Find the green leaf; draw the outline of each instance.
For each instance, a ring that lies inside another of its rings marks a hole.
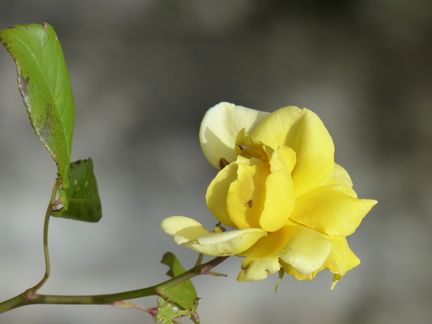
[[[162,298],[158,298],[158,310],[155,319],[157,323],[161,323],[168,324],[175,323],[175,319],[182,317],[188,317],[192,319],[196,324],[200,322],[196,319],[196,315],[192,315],[190,310],[183,310],[179,308],[179,307],[168,302]]]
[[[70,157],[74,123],[74,104],[70,80],[60,43],[54,30],[48,23],[39,24],[19,25],[0,31],[0,42],[4,45],[15,61],[18,77],[18,86],[28,112],[31,123],[39,139],[47,149],[56,162],[60,179],[64,188],[68,187]]]
[[[97,187],[96,179],[93,170],[93,164],[91,159],[87,159],[85,160],[79,160],[70,164],[69,179],[69,187],[66,189],[60,189],[59,194],[59,200],[62,206],[62,207],[50,213],[54,216],[90,222],[96,222],[100,220],[102,214],[101,211],[101,205]]]
[[[159,291],[166,297],[168,298],[168,300],[173,302],[185,309],[192,309],[196,304],[197,296],[196,291],[190,279],[173,286],[162,286]],[[168,252],[164,254],[161,262],[169,267],[167,275],[173,278],[178,276],[184,273],[185,271],[183,267],[177,257],[171,252]]]
[[[156,319],[164,323],[172,323],[173,319],[186,316],[190,318],[193,322],[199,323],[198,317],[196,313],[196,309],[198,305],[198,300],[195,288],[190,279],[176,284],[162,285],[158,287],[158,291],[162,297],[158,301],[158,311]],[[172,252],[168,252],[164,254],[161,262],[169,267],[167,275],[173,278],[179,276],[185,272],[183,267],[177,257]]]

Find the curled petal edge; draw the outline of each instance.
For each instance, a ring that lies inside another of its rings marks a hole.
[[[161,227],[167,234],[171,235],[176,243],[187,247],[198,252],[208,255],[217,256],[224,256],[237,255],[248,249],[255,244],[258,240],[267,235],[266,231],[256,228],[251,228],[218,233],[210,232],[203,227],[200,223],[191,218],[183,216],[171,216],[162,221]]]

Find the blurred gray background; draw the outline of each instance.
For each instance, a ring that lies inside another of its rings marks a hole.
[[[41,291],[47,293],[105,293],[143,287],[165,279],[165,269],[158,261],[167,249],[176,252],[187,265],[194,261],[194,254],[176,246],[159,228],[160,221],[166,216],[177,214],[194,216],[210,226],[214,222],[205,205],[204,192],[215,172],[201,154],[197,134],[205,110],[222,100],[250,107],[270,111],[289,104],[311,108],[321,116],[333,136],[337,160],[349,170],[360,196],[374,198],[380,202],[349,241],[363,262],[331,291],[329,273],[323,272],[313,282],[300,282],[286,277],[276,295],[273,290],[276,277],[257,283],[235,283],[241,259],[233,258],[216,269],[229,274],[228,278],[198,278],[195,282],[201,299],[200,312],[202,323],[429,323],[432,316],[432,215],[432,127],[432,68],[432,6],[430,1],[346,0],[269,1],[259,0],[90,0],[84,1],[34,0],[0,0],[0,29],[19,23],[47,21],[55,27],[63,46],[73,83],[76,105],[76,122],[73,151],[73,159],[93,157],[105,216],[98,225],[55,219],[51,221],[50,238],[53,275]],[[0,50],[0,298],[10,297],[35,284],[43,273],[42,234],[43,216],[55,176],[55,165],[34,136],[17,90],[15,66],[4,49]],[[79,323],[153,323],[148,314],[105,306],[29,306],[0,315],[0,323],[74,324]],[[147,306],[154,305],[153,297],[136,301]]]

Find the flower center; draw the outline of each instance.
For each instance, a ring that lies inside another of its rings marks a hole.
[[[259,228],[269,231],[276,231],[286,224],[294,206],[294,200],[293,185],[291,175],[296,160],[294,151],[286,146],[281,147],[274,150],[268,146],[255,141],[242,130],[237,137],[236,149],[238,156],[234,163],[236,167],[236,179],[230,184],[227,197],[227,213],[237,228]]]

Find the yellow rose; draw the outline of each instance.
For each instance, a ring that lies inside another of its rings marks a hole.
[[[200,140],[203,153],[211,164],[220,170],[207,189],[206,198],[208,208],[222,224],[236,229],[229,231],[208,231],[198,222],[185,216],[172,216],[162,221],[162,228],[168,234],[173,236],[175,242],[201,253],[216,256],[243,255],[242,269],[237,277],[239,281],[261,280],[273,273],[283,270],[298,279],[313,279],[320,270],[329,269],[333,274],[333,285],[346,273],[361,262],[350,249],[346,237],[354,232],[363,218],[377,202],[369,199],[358,199],[347,171],[334,162],[334,145],[330,135],[319,117],[310,110],[293,107],[287,107],[268,113],[226,103],[220,103],[206,112],[200,128]]]

